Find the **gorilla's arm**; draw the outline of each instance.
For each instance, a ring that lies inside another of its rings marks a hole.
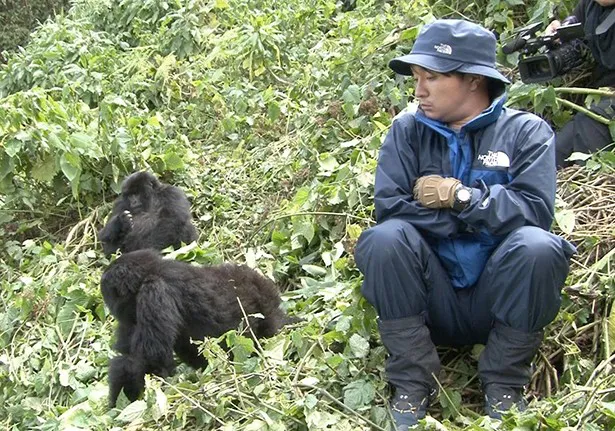
[[[145,374],[143,362],[137,358],[130,356],[118,356],[110,360],[108,377],[109,381],[109,408],[115,407],[119,395],[123,388],[126,397],[132,402],[136,400],[143,391],[145,384]]]
[[[114,212],[108,221],[106,225],[99,231],[98,236],[103,246],[103,250],[106,256],[108,256],[114,253],[120,248],[122,247],[124,240],[132,228],[132,216],[123,210],[119,213]]]
[[[142,358],[145,365],[145,372],[150,372],[165,377],[171,374],[174,369],[173,348],[184,322],[179,309],[178,304],[182,299],[180,292],[166,283],[161,278],[145,279],[140,289],[137,299],[137,305],[136,309],[137,323],[132,334],[130,351],[131,355]]]
[[[123,355],[112,359],[109,366],[109,406],[113,408],[122,389],[129,400],[133,401],[137,399],[144,389],[146,373],[153,373],[165,378],[174,372],[173,348],[183,323],[176,301],[176,291],[159,278],[151,280],[146,280],[141,286],[137,296],[136,309],[136,325],[120,322],[117,331],[118,340],[116,347]]]
[[[114,349],[121,353],[125,354],[129,354],[131,346],[131,341],[134,330],[134,324],[130,323],[124,322],[120,320],[116,329],[116,341],[114,345]]]

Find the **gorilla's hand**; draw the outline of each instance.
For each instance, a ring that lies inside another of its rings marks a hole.
[[[129,232],[133,229],[134,225],[133,217],[130,211],[128,210],[124,210],[122,214],[120,214],[119,218],[122,228],[122,232]]]

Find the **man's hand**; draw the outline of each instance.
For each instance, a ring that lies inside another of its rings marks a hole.
[[[546,35],[554,35],[559,27],[561,27],[562,23],[558,20],[554,20],[546,27],[545,32]]]
[[[443,208],[452,208],[455,200],[455,191],[457,187],[461,182],[454,178],[444,178],[438,175],[427,175],[417,179],[413,190],[414,198],[420,202],[425,207],[434,209]]]

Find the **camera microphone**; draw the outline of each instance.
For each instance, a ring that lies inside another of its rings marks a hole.
[[[526,45],[527,41],[528,40],[522,37],[521,37],[513,40],[502,47],[502,52],[507,55],[511,54],[521,49]]]

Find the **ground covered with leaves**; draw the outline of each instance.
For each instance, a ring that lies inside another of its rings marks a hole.
[[[386,407],[390,393],[384,379],[385,352],[378,337],[374,311],[360,295],[361,278],[351,254],[359,234],[373,223],[373,177],[379,146],[394,116],[405,108],[412,95],[412,83],[395,76],[386,66],[390,59],[408,51],[421,25],[437,17],[468,17],[496,29],[503,39],[529,20],[546,22],[556,4],[549,1],[486,0],[474,2],[358,0],[355,10],[344,11],[342,2],[331,0],[291,0],[275,3],[259,0],[75,0],[71,12],[38,28],[25,50],[10,54],[0,70],[0,391],[0,428],[13,430],[203,429],[242,430],[393,429]],[[144,398],[131,404],[122,396],[117,409],[108,409],[106,375],[115,324],[103,304],[99,288],[100,274],[107,264],[95,235],[107,216],[123,176],[138,169],[150,169],[166,181],[183,187],[190,197],[201,238],[174,257],[199,264],[234,261],[256,267],[280,285],[288,312],[305,320],[258,344],[240,329],[201,343],[210,365],[203,372],[181,365],[176,375],[166,379],[149,376]],[[528,392],[532,401],[527,413],[510,413],[500,424],[483,416],[475,362],[482,346],[443,350],[442,390],[423,426],[427,429],[603,430],[615,427],[615,376],[612,372],[615,348],[614,279],[615,181],[613,152],[560,172],[555,230],[579,246],[566,287],[561,313],[548,329]],[[574,112],[566,94],[582,93],[581,107],[601,93],[571,88],[565,82],[552,86],[513,84],[509,104],[538,112],[558,127]],[[502,66],[514,76],[516,56],[498,56]],[[233,362],[220,346],[223,340],[234,350]],[[574,4],[557,2],[561,16]]]

